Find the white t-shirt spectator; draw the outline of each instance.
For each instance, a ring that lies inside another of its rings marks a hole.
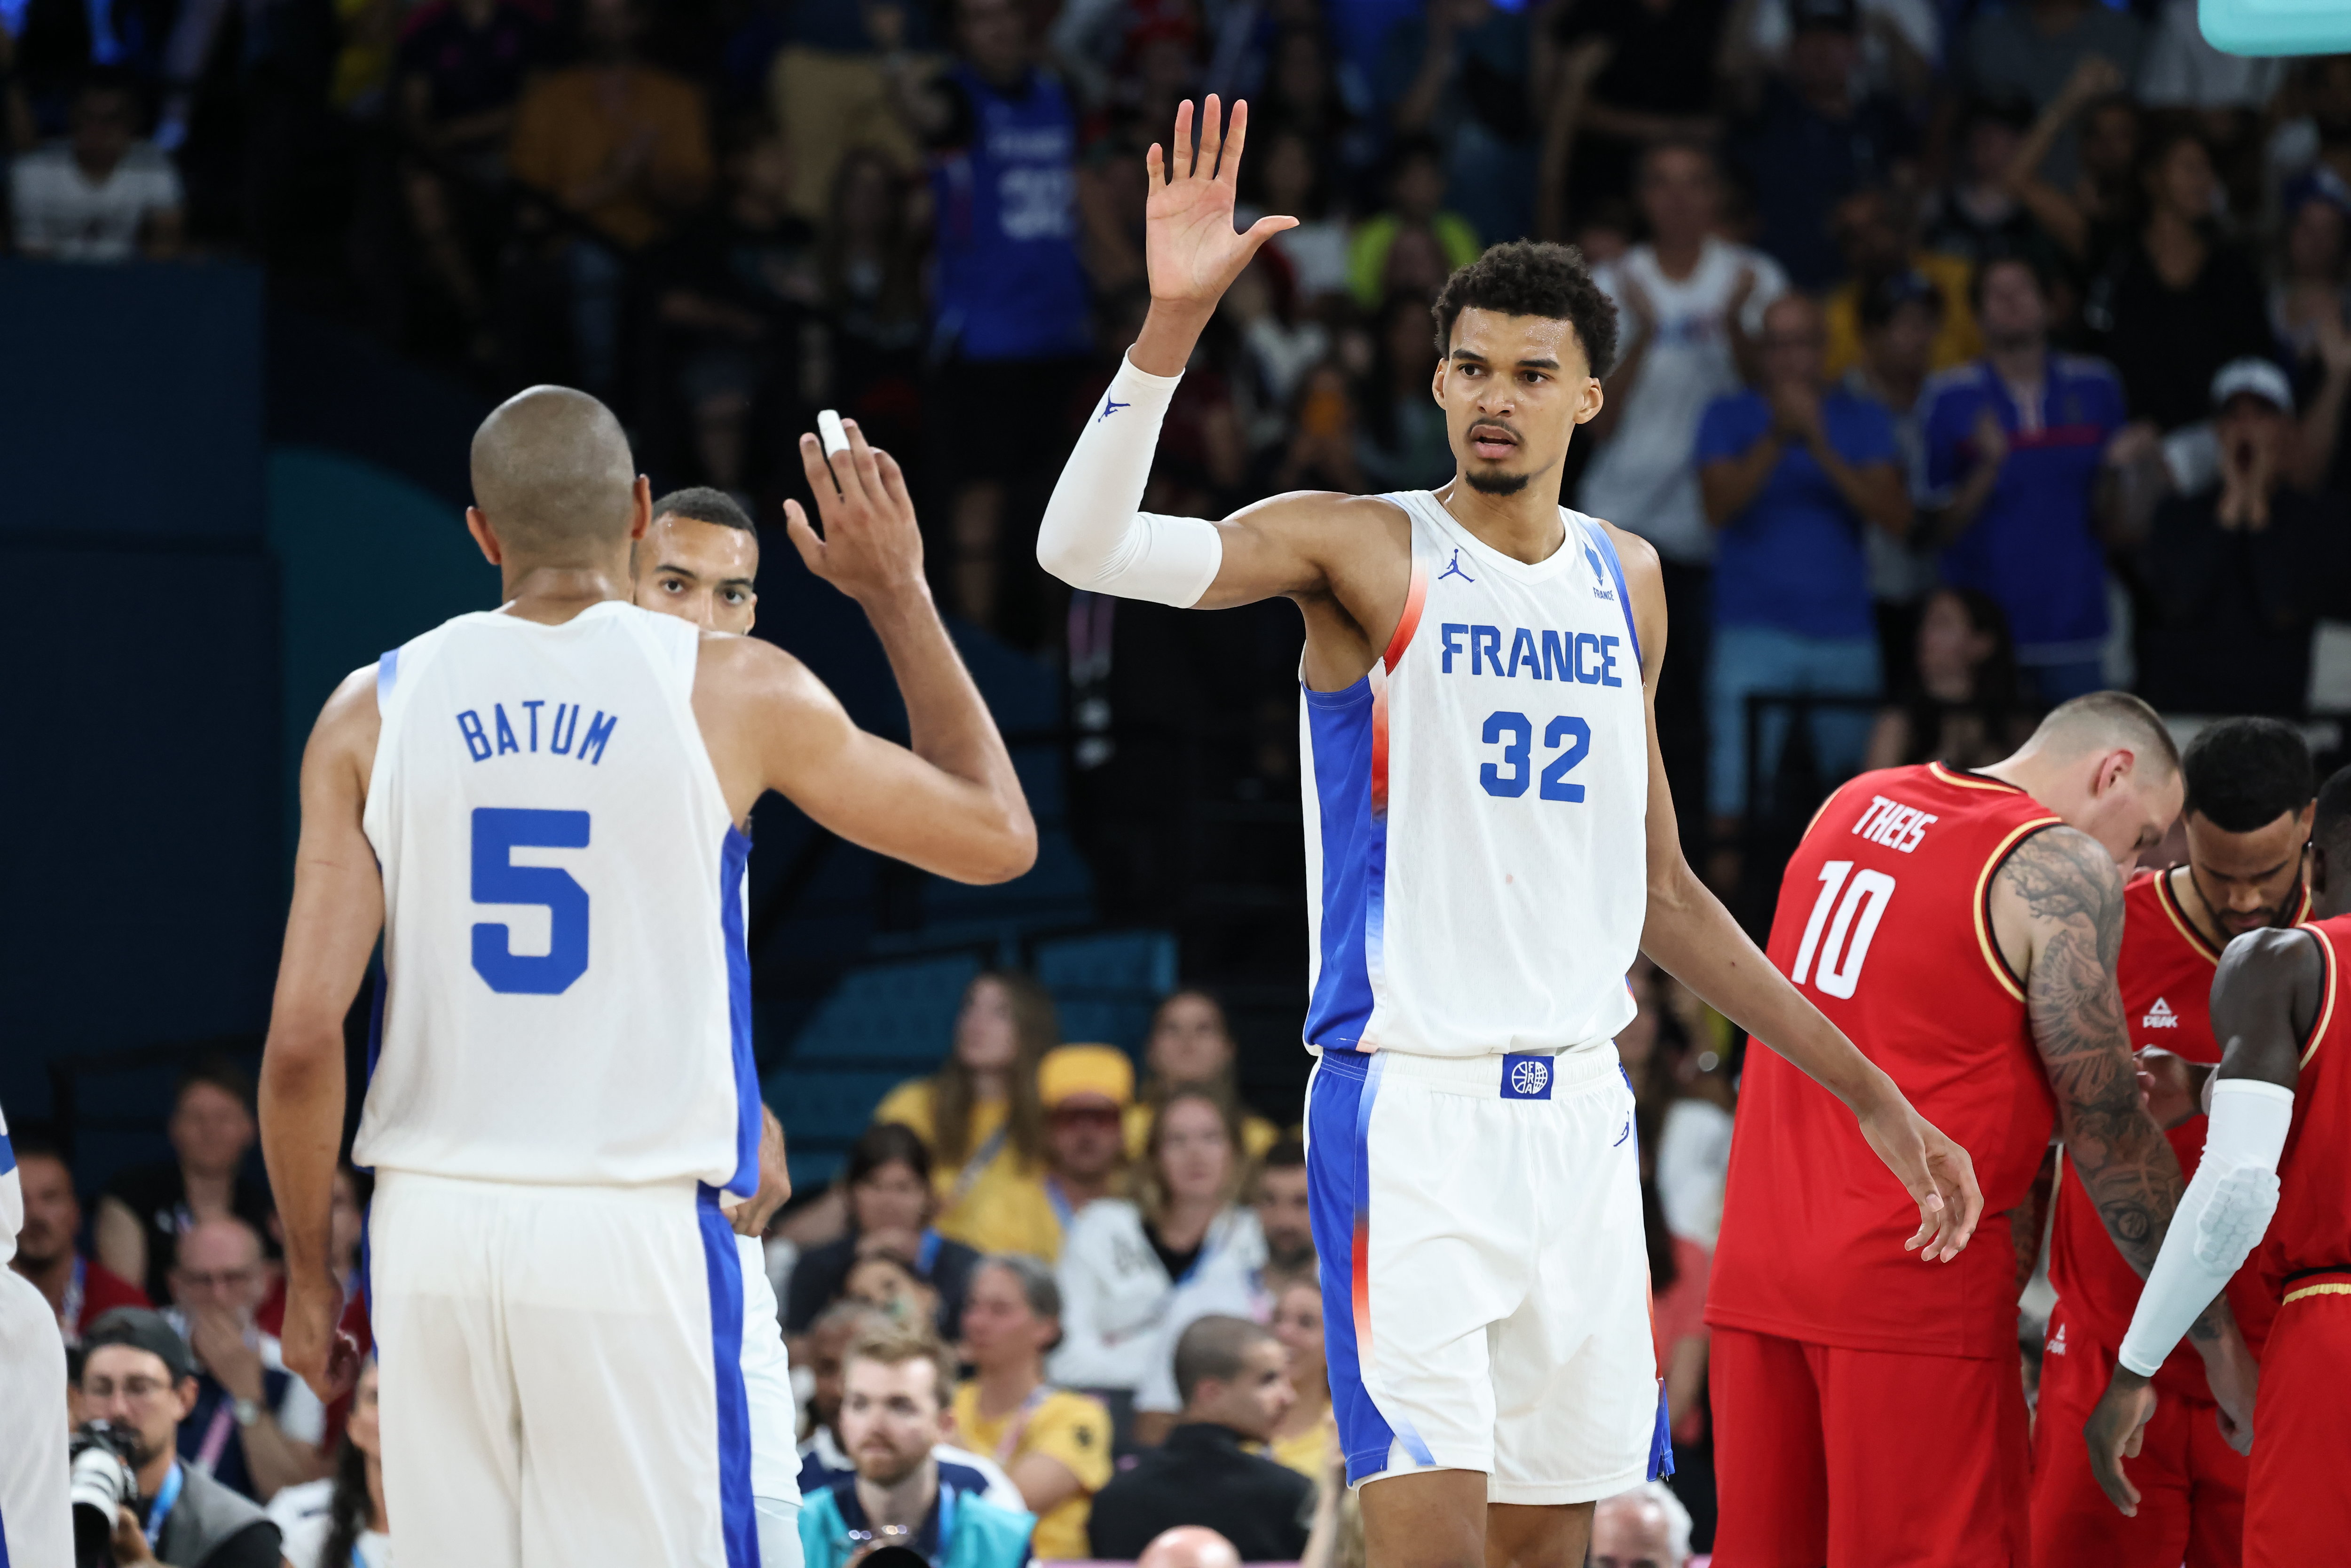
[[[1100,1199],[1083,1208],[1068,1231],[1057,1272],[1063,1301],[1063,1339],[1049,1361],[1048,1376],[1057,1385],[1079,1389],[1134,1390],[1143,1385],[1158,1358],[1164,1323],[1183,1312],[1186,1322],[1212,1312],[1250,1316],[1254,1280],[1267,1259],[1262,1231],[1252,1209],[1229,1207],[1210,1225],[1199,1253],[1180,1281],[1172,1278],[1151,1245],[1138,1207],[1123,1199]]]
[[[282,1488],[266,1505],[266,1513],[280,1529],[282,1556],[296,1568],[349,1568],[349,1564],[322,1563],[321,1552],[332,1528],[330,1511],[335,1483],[329,1479]],[[391,1568],[390,1536],[371,1531],[361,1533],[355,1546],[360,1568]]]
[[[1742,310],[1742,327],[1750,337],[1760,334],[1763,309],[1788,288],[1785,274],[1772,258],[1752,248],[1708,238],[1690,276],[1676,282],[1658,268],[1654,248],[1645,243],[1595,271],[1595,280],[1620,307],[1620,363],[1636,347],[1637,329],[1625,300],[1626,280],[1635,283],[1655,314],[1655,334],[1617,424],[1583,475],[1577,499],[1579,509],[1646,538],[1667,560],[1703,565],[1713,558],[1714,539],[1704,515],[1694,455],[1698,422],[1708,402],[1740,386],[1725,316],[1742,273],[1752,268],[1756,281]]]
[[[2283,80],[2286,60],[2240,57],[2220,52],[2204,38],[2198,18],[2198,0],[2164,0],[2137,72],[2137,97],[2148,109],[2237,110],[2260,110],[2266,108]]]
[[[1712,1250],[1719,1231],[1733,1123],[1731,1113],[1709,1101],[1683,1097],[1668,1106],[1659,1134],[1655,1177],[1667,1230]]]
[[[170,160],[149,142],[135,143],[103,182],[92,183],[63,143],[44,147],[16,161],[9,178],[16,247],[25,256],[71,261],[118,262],[136,258],[141,234],[151,215],[176,211],[183,203],[180,179]]]

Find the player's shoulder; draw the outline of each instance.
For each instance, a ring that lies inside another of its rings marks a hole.
[[[2086,832],[2060,821],[2052,821],[2021,836],[2002,860],[1996,878],[1999,883],[2022,900],[2033,917],[2060,920],[2086,915],[2101,925],[2120,920],[2125,907],[2123,874],[2107,851]]]
[[[1410,524],[1409,506],[1399,494],[1354,495],[1342,492],[1304,490],[1283,493],[1255,502],[1233,514],[1228,521],[1271,531],[1346,532],[1358,535],[1367,527],[1377,528],[1395,537],[1409,539]]]

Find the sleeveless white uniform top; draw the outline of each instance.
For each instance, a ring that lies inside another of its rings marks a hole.
[[[760,1119],[751,1043],[744,874],[749,842],[734,826],[690,705],[700,630],[687,622],[607,601],[552,627],[495,612],[463,615],[382,656],[377,671],[381,727],[363,822],[381,868],[386,902],[384,971],[356,1161],[381,1169],[478,1180],[625,1186],[689,1179],[749,1195],[755,1188]]]
[[[1459,1058],[1604,1049],[1635,1014],[1625,977],[1635,956],[1646,913],[1647,741],[1639,648],[1621,564],[1604,528],[1564,507],[1565,542],[1549,559],[1529,566],[1483,545],[1423,490],[1384,497],[1411,517],[1413,566],[1406,606],[1390,645],[1364,680],[1338,693],[1303,692],[1301,731],[1312,996],[1303,1037],[1307,1046]]]

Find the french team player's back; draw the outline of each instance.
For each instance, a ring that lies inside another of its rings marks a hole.
[[[801,443],[826,536],[791,507],[790,530],[808,564],[864,605],[901,677],[915,741],[912,752],[858,732],[822,686],[780,650],[628,604],[630,544],[646,531],[650,495],[609,412],[579,393],[536,388],[494,412],[475,440],[472,530],[505,579],[506,607],[455,619],[353,674],[329,703],[303,760],[303,842],[262,1084],[264,1145],[287,1229],[287,1364],[330,1395],[350,1373],[333,1333],[340,1291],[326,1269],[327,1197],[343,1101],[339,1026],[381,930],[384,973],[355,1158],[377,1170],[368,1288],[380,1356],[385,1505],[400,1518],[404,1558],[503,1568],[759,1563],[742,1365],[743,1266],[721,1197],[758,1189],[761,1115],[752,1068],[744,879],[749,808],[771,787],[851,840],[968,881],[1017,875],[1033,855],[1033,830],[1003,747],[922,589],[919,538],[896,465],[862,442],[829,463]]]

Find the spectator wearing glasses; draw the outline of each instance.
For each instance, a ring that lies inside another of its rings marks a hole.
[[[172,1308],[167,1316],[183,1332],[195,1359],[196,1386],[193,1401],[180,1427],[179,1448],[187,1464],[258,1502],[266,1502],[283,1487],[316,1479],[326,1472],[319,1449],[325,1432],[325,1408],[305,1382],[287,1373],[277,1338],[259,1331],[254,1316],[270,1283],[258,1235],[241,1220],[230,1218],[204,1221],[181,1239],[171,1276]]]
[[[839,1426],[854,1470],[806,1497],[798,1521],[804,1568],[841,1568],[873,1547],[902,1546],[937,1568],[1021,1568],[1029,1560],[1035,1516],[989,1501],[987,1479],[977,1470],[941,1460],[938,1450],[949,1426],[955,1355],[925,1326],[873,1322],[851,1342],[844,1360]]]
[[[825,1309],[841,1297],[854,1265],[871,1248],[888,1251],[914,1263],[938,1291],[942,1324],[959,1322],[965,1290],[980,1254],[960,1241],[946,1239],[931,1223],[936,1198],[932,1184],[930,1153],[911,1128],[887,1121],[867,1127],[847,1156],[846,1181],[851,1223],[846,1236],[803,1254],[792,1273],[783,1317],[787,1333],[802,1334]]]
[[[159,1312],[127,1307],[106,1314],[91,1326],[78,1377],[80,1416],[86,1420],[106,1419],[130,1431],[141,1501],[135,1511],[124,1509],[110,1546],[113,1563],[121,1568],[280,1568],[280,1531],[256,1503],[181,1457],[174,1437],[198,1400],[198,1376],[189,1345]]]
[[[1016,1253],[1053,1263],[1060,1258],[1071,1228],[1090,1205],[1110,1195],[1127,1166],[1123,1124],[1132,1112],[1133,1067],[1123,1051],[1102,1044],[1063,1045],[1046,1053],[1038,1068],[1038,1085],[1046,1117],[1045,1157],[1041,1168],[1025,1168],[1000,1155],[974,1184],[963,1237],[988,1255]]]
[[[117,1176],[99,1201],[93,1237],[96,1256],[114,1273],[139,1285],[152,1302],[168,1300],[175,1239],[201,1220],[233,1216],[264,1234],[274,1208],[266,1185],[246,1173],[244,1166],[256,1136],[251,1079],[229,1062],[209,1061],[190,1070],[178,1087],[165,1133],[175,1155],[170,1162],[128,1168]]]

